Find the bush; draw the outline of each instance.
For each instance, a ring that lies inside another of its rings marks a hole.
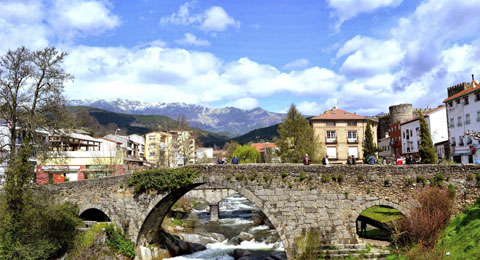
[[[77,233],[76,229],[82,222],[78,217],[79,213],[76,206],[68,203],[62,204],[52,204],[53,198],[43,195],[33,195],[32,199],[24,210],[20,221],[15,223],[11,223],[11,218],[7,212],[3,198],[0,204],[0,259],[50,259],[59,257],[69,248],[73,245],[74,239]]]
[[[113,249],[122,254],[131,258],[135,257],[135,246],[133,242],[125,238],[123,233],[121,229],[120,228],[116,228],[113,224],[109,224],[105,229],[107,235],[107,239],[106,242],[109,247]]]
[[[365,179],[364,175],[360,173],[359,175],[358,173],[357,179],[359,182],[363,182]]]
[[[300,182],[307,178],[306,174],[304,174],[306,173],[302,171],[300,174],[299,181],[300,179]]]
[[[323,183],[327,183],[329,180],[330,179],[328,175],[326,174],[322,174],[321,178],[321,182]]]
[[[183,186],[185,186],[193,183],[194,178],[198,177],[198,170],[192,168],[186,167],[181,168],[173,169],[150,169],[135,173],[129,178],[128,182],[129,186],[134,186],[134,190],[135,194],[140,194],[150,190],[155,190],[159,192],[171,191]]]
[[[478,172],[475,177],[475,178],[478,184],[479,182],[480,184],[480,172]]]
[[[384,181],[384,186],[390,186],[391,182],[392,181],[388,178],[387,177]]]
[[[467,175],[466,180],[470,182],[474,180],[476,176],[474,175],[476,174],[471,173]]]
[[[281,175],[283,179],[287,177],[288,175],[287,171],[285,169],[283,172],[282,170],[282,175]]]
[[[344,175],[345,174],[341,173],[337,176],[337,182],[339,183],[343,183],[344,179]]]
[[[336,182],[337,180],[337,175],[335,174],[333,174],[331,178],[332,180],[332,181]]]
[[[418,175],[416,178],[416,182],[419,183],[421,183],[424,187],[426,184],[426,180],[424,176],[422,175]]]
[[[413,184],[415,181],[415,179],[413,178],[407,178],[405,182],[406,185],[409,186],[413,185]]]
[[[442,173],[438,173],[434,175],[434,176],[430,181],[432,186],[433,185],[442,186],[443,181],[447,179],[445,175]]]
[[[399,220],[400,225],[402,230],[405,231],[409,239],[413,242],[417,243],[424,248],[432,249],[435,246],[440,233],[444,229],[448,223],[452,214],[454,197],[447,190],[436,187],[428,187],[419,195],[418,200],[419,205],[411,210],[409,214],[406,218]]]

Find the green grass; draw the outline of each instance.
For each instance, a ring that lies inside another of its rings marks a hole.
[[[475,204],[469,207],[456,217],[451,222],[444,232],[441,239],[439,241],[438,246],[445,247],[445,251],[450,253],[449,259],[480,259],[480,199],[478,199]]]
[[[382,206],[373,206],[363,211],[360,215],[371,219],[381,223],[387,223],[394,220],[399,219],[404,217],[400,211],[396,209]]]

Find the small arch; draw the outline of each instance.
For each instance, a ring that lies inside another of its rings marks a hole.
[[[378,240],[390,241],[391,239],[392,228],[391,223],[397,220],[405,217],[405,214],[400,210],[396,208],[391,205],[383,205],[375,202],[375,205],[371,205],[364,209],[360,212],[355,220],[355,232],[358,237],[371,239]]]
[[[102,211],[96,208],[90,208],[84,211],[80,214],[80,218],[85,221],[108,222],[111,222],[111,220],[108,216],[107,214],[106,214]]]

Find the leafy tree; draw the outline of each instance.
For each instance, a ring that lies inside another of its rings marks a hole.
[[[239,163],[260,163],[262,159],[261,160],[261,155],[254,147],[247,145],[237,145],[235,150],[229,159],[230,159],[230,162],[235,155],[239,158]]]
[[[437,157],[433,143],[431,137],[429,128],[427,123],[422,113],[420,112],[419,111],[420,129],[420,140],[419,151],[422,163],[431,164],[436,164],[437,162]]]
[[[239,147],[239,143],[235,141],[231,141],[224,144],[223,149],[227,151],[226,152],[227,158],[233,158],[234,155],[233,155],[238,145]]]
[[[370,122],[368,121],[367,120],[367,125],[365,131],[365,138],[363,144],[363,157],[365,162],[371,155],[374,155],[374,157],[379,150],[375,143],[374,142],[373,135]]]
[[[288,162],[297,163],[302,162],[304,156],[307,152],[312,158],[316,159],[314,152],[315,140],[313,130],[309,122],[296,108],[294,104],[292,104],[289,109],[286,118],[283,119],[283,123],[279,125],[278,134],[281,137],[275,140],[276,144],[280,147],[280,154],[282,162]]]
[[[33,169],[30,159],[33,152],[38,154],[44,149],[48,148],[43,135],[39,133],[38,129],[50,130],[55,129],[61,129],[69,123],[62,94],[65,81],[71,80],[72,76],[65,72],[61,65],[66,54],[50,47],[32,52],[23,46],[13,51],[9,51],[4,55],[0,57],[0,117],[7,121],[9,126],[9,132],[5,139],[10,141],[2,144],[1,151],[9,151],[2,154],[7,161],[6,179],[3,194],[4,210],[0,216],[0,259],[27,259],[15,248],[21,248],[34,250],[26,237],[33,239],[41,235],[44,227],[40,225],[29,226],[33,220],[28,217],[30,211],[41,210],[49,211],[49,208],[35,207],[36,203],[32,198]],[[50,248],[50,254],[55,254],[59,248]],[[39,211],[37,215],[42,215]]]

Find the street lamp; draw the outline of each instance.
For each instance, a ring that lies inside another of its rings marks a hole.
[[[117,136],[117,132],[122,130],[118,128],[115,130],[115,134],[113,135]]]

